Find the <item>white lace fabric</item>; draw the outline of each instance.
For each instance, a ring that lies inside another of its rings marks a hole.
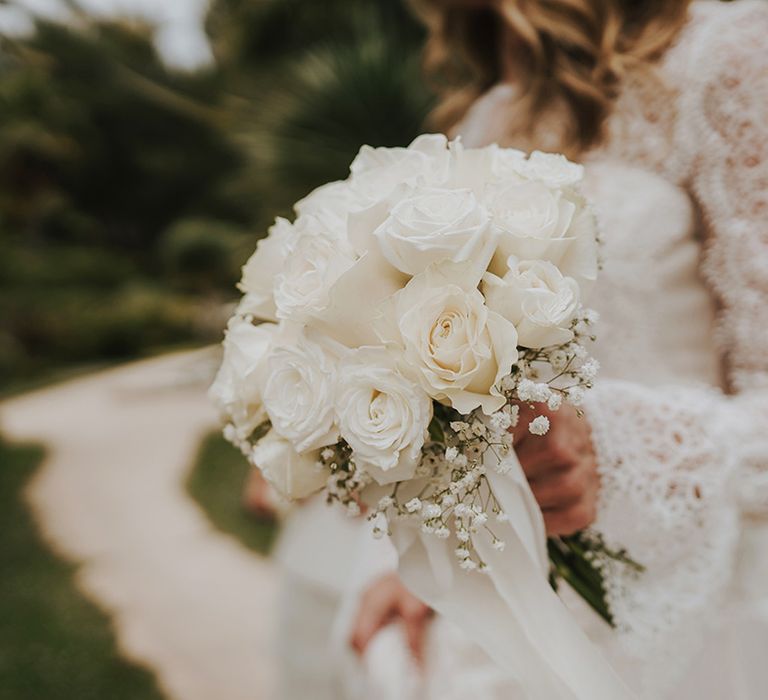
[[[624,546],[647,570],[637,578],[618,568],[610,574],[609,596],[619,625],[622,652],[646,669],[635,682],[643,696],[661,698],[702,638],[704,625],[717,623],[716,611],[730,591],[744,515],[768,519],[768,49],[768,4],[760,0],[743,0],[733,3],[695,2],[690,22],[654,72],[630,76],[610,120],[606,143],[586,156],[589,168],[612,162],[639,169],[651,178],[628,193],[611,193],[612,224],[606,227],[607,249],[606,269],[595,296],[607,325],[597,353],[607,371],[587,398],[586,409],[592,429],[603,482],[597,527],[611,544]],[[501,138],[505,111],[514,100],[514,89],[500,85],[483,98],[469,114],[462,133],[471,146]],[[614,231],[635,205],[681,216],[680,221],[655,220],[647,230]],[[681,191],[701,215],[678,214]],[[535,145],[556,149],[543,135]],[[662,179],[666,193],[651,193]],[[606,193],[611,187],[603,183],[596,191]]]

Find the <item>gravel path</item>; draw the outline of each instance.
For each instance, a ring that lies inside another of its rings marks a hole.
[[[120,648],[126,655],[154,669],[165,693],[179,700],[257,700],[270,698],[272,678],[269,644],[272,629],[276,582],[272,566],[211,526],[198,506],[188,496],[183,485],[201,438],[216,425],[216,418],[204,394],[217,360],[215,352],[210,349],[169,355],[103,372],[0,403],[0,426],[11,440],[42,442],[48,449],[47,458],[25,493],[45,536],[57,552],[80,565],[77,581],[84,593],[112,616]]]

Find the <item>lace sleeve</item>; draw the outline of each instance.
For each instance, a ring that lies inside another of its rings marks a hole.
[[[619,625],[624,652],[647,663],[646,693],[652,698],[684,663],[685,650],[692,654],[704,623],[715,621],[718,601],[727,588],[734,565],[741,511],[768,514],[768,56],[763,47],[768,31],[768,9],[763,3],[737,2],[729,23],[712,23],[698,39],[691,64],[694,75],[684,89],[681,116],[693,167],[689,186],[702,211],[709,234],[704,253],[703,274],[719,306],[718,344],[727,374],[727,393],[713,388],[683,387],[648,387],[629,382],[607,381],[599,384],[587,399],[586,410],[592,426],[603,486],[596,527],[613,545],[623,546],[648,569],[634,579],[618,568],[609,571],[609,598]],[[675,664],[663,663],[669,655]]]

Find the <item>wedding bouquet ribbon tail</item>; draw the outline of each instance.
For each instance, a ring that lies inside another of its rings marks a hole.
[[[507,522],[493,524],[494,534],[502,532],[506,546],[503,552],[494,549],[491,535],[482,528],[472,535],[473,546],[489,568],[486,575],[462,570],[453,551],[457,544],[453,539],[441,540],[421,532],[417,523],[406,520],[392,522],[392,536],[399,555],[399,572],[405,584],[438,613],[456,625],[510,675],[528,697],[544,700],[630,700],[635,697],[592,641],[587,636],[548,583],[545,538],[542,517],[517,459],[512,455],[506,459],[506,474],[489,473],[489,484],[497,501],[509,518]]]

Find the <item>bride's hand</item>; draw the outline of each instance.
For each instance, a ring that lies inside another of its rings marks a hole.
[[[565,404],[555,413],[537,405],[534,412],[529,406],[520,405],[520,421],[515,431],[515,450],[535,496],[542,510],[548,534],[553,536],[572,534],[592,524],[596,516],[596,507],[599,488],[597,461],[591,438],[591,431],[587,419],[578,416],[574,408]],[[529,421],[537,415],[546,415],[550,422],[550,430],[544,436],[532,435],[528,430]]]
[[[396,573],[389,573],[378,579],[368,587],[363,595],[352,629],[350,644],[359,655],[363,655],[371,641],[381,629],[392,622],[401,621],[404,626],[409,647],[417,663],[421,664],[423,659],[423,651],[426,628],[432,613],[431,609],[407,590],[403,585]]]

